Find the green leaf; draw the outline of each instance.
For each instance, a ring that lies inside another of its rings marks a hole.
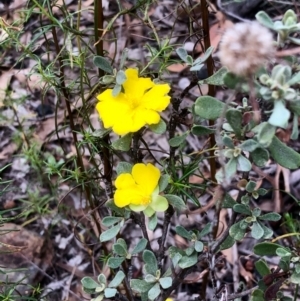
[[[184,202],[180,197],[179,197],[175,195],[168,194],[164,195],[164,196],[172,206],[180,211],[186,210],[186,206]]]
[[[149,291],[148,294],[148,298],[151,300],[155,300],[159,295],[161,291],[160,286],[157,282]]]
[[[154,214],[149,218],[149,221],[148,226],[149,230],[154,231],[156,227],[158,222],[157,216],[158,215]]]
[[[101,56],[95,56],[93,60],[94,65],[100,69],[110,74],[113,74],[113,69],[110,62],[105,58]]]
[[[291,114],[289,110],[287,109],[286,108],[282,101],[278,100],[279,101],[275,101],[273,111],[268,121],[270,124],[276,127],[280,127],[286,129],[288,125],[288,121],[290,117]]]
[[[226,135],[224,135],[224,137],[222,139],[223,144],[227,147],[233,149],[235,148],[232,138]]]
[[[267,275],[271,273],[271,269],[270,271],[269,267],[264,259],[260,259],[255,262],[255,266],[258,272],[262,277]]]
[[[251,193],[255,190],[256,186],[256,182],[250,180],[247,184],[245,190],[246,188],[246,191]]]
[[[276,129],[277,128],[272,125],[266,122],[262,123],[259,131],[257,137],[258,141],[262,146],[266,147],[270,145],[275,134]]]
[[[109,200],[105,203],[106,207],[107,207],[119,215],[125,216],[124,215],[125,208],[124,210],[124,208],[120,208],[116,206],[113,200]]]
[[[270,29],[274,29],[274,23],[267,13],[263,11],[259,11],[261,12],[258,12],[255,16],[258,22],[265,26],[266,27]]]
[[[237,162],[237,170],[246,172],[250,171],[252,166],[250,161],[247,158],[242,155],[240,155],[239,157],[238,155]]]
[[[117,140],[112,143],[112,148],[116,150],[124,151],[128,151],[130,148],[132,136],[132,133],[130,133],[123,136]]]
[[[147,274],[144,279],[146,279],[144,280],[148,283],[156,283],[157,281],[157,280],[156,276],[150,275],[152,274]]]
[[[186,132],[180,136],[178,136],[174,137],[169,140],[169,143],[171,147],[177,147],[181,145],[186,139],[187,135],[188,137],[189,131],[188,131]]]
[[[106,287],[107,281],[106,276],[103,274],[99,274],[97,278],[99,283],[102,284],[104,284]]]
[[[236,204],[238,204],[230,195],[229,193],[226,193],[224,198],[223,205],[222,207],[225,208],[234,208],[232,207]]]
[[[257,193],[261,196],[263,196],[267,194],[268,190],[267,190],[263,188],[259,188],[257,191]]]
[[[195,241],[195,250],[198,252],[202,252],[204,247],[204,244],[200,241]]]
[[[112,91],[112,95],[113,97],[117,97],[120,92],[121,92],[122,86],[118,84],[115,84],[115,85]]]
[[[150,207],[155,211],[159,212],[163,212],[166,211],[169,205],[169,204],[167,200],[164,196],[158,195],[154,196],[152,198],[151,206],[148,207]],[[145,215],[146,214],[146,210],[144,210]],[[153,216],[151,215],[153,214],[149,215],[147,216]]]
[[[171,287],[172,283],[172,278],[170,277],[162,277],[164,278],[160,278],[159,281],[160,284],[163,289],[167,289],[167,288]]]
[[[176,49],[176,52],[179,57],[185,62],[187,62],[187,58],[188,54],[185,48],[181,47],[180,47]]]
[[[290,279],[291,282],[295,284],[300,284],[300,273],[297,273],[294,271],[291,276]]]
[[[143,259],[145,263],[145,266],[144,266],[147,273],[154,275],[156,275],[156,271],[158,270],[157,261],[157,260],[153,252],[148,250],[145,250],[143,253]]]
[[[259,167],[264,167],[269,159],[269,154],[267,150],[263,148],[259,147],[260,148],[256,148],[252,153],[251,151],[250,156],[252,159],[254,164]]]
[[[246,232],[246,229],[241,229],[240,225],[241,223],[241,221],[231,226],[229,232],[230,236],[236,240],[241,240],[243,239]]]
[[[108,241],[114,238],[119,232],[121,228],[120,224],[117,225],[112,227],[104,232],[101,233],[100,237],[100,241],[103,242]]]
[[[200,136],[208,135],[213,133],[216,131],[213,129],[211,129],[207,127],[199,125],[194,125],[192,128],[191,132],[195,135]]]
[[[230,89],[238,89],[244,81],[245,80],[241,77],[236,75],[236,74],[229,72],[224,76],[223,81],[224,79],[224,85],[225,85]]]
[[[150,130],[155,133],[158,134],[162,134],[166,132],[166,128],[167,128],[166,124],[162,118],[161,117],[159,123],[155,124],[149,125]]]
[[[122,162],[118,163],[118,164],[116,168],[116,172],[118,176],[119,175],[125,173],[131,173],[132,171],[132,169],[133,165],[127,162]]]
[[[141,252],[146,248],[148,240],[147,242],[147,239],[143,238],[137,243],[137,244],[134,248],[131,253],[134,254],[140,253]]]
[[[121,85],[125,82],[127,78],[125,72],[122,70],[120,70],[117,72],[116,79],[117,84]]]
[[[211,76],[203,80],[198,81],[199,84],[207,84],[211,85],[220,86],[224,85],[224,77],[227,73],[228,71],[226,67],[223,67],[221,68]]]
[[[254,222],[252,226],[251,233],[252,237],[256,239],[258,239],[262,238],[263,234],[264,234],[264,230],[263,229],[258,222]]]
[[[141,293],[148,292],[153,286],[153,284],[151,283],[147,283],[146,281],[137,279],[132,279],[130,282],[130,287],[135,291]]]
[[[277,248],[276,251],[276,255],[281,256],[279,257],[283,257],[290,256],[291,255],[291,251],[290,253],[287,249],[283,248]]]
[[[215,120],[221,116],[225,108],[225,104],[217,99],[213,97],[209,96],[200,96],[196,101],[194,106],[194,110],[195,114],[205,119],[211,120]]]
[[[212,53],[214,49],[214,47],[210,46],[206,51],[203,56],[202,56],[198,58],[194,61],[194,65],[203,63],[204,62],[205,62]]]
[[[177,234],[189,240],[192,240],[192,234],[188,231],[182,226],[176,226],[175,230]]]
[[[276,162],[282,166],[289,169],[297,169],[300,165],[300,154],[289,147],[284,143],[279,140],[275,135],[274,137],[271,144],[269,148],[271,155]]]
[[[177,253],[171,257],[170,255],[170,257],[172,261],[174,267],[175,267],[177,266],[179,261],[182,257],[183,256],[179,253]]]
[[[220,246],[220,250],[223,250],[231,248],[235,243],[235,239],[229,235],[227,237]]]
[[[123,262],[125,259],[125,257],[110,257],[108,260],[107,264],[110,268],[115,269],[119,267]]]
[[[252,139],[249,139],[245,141],[240,145],[240,147],[243,151],[252,152],[259,147],[259,145],[256,141]]]
[[[273,212],[271,212],[260,216],[259,218],[260,220],[273,221],[279,221],[281,219],[281,215],[277,213]]]
[[[120,256],[126,257],[127,255],[127,250],[120,244],[116,243],[113,245],[113,249],[114,253],[115,253]]]
[[[295,84],[298,84],[300,81],[300,72],[296,72],[298,73],[293,74],[292,78],[286,83],[290,86],[291,86]]]
[[[265,293],[261,290],[259,289],[257,289],[252,292],[250,301],[265,301],[264,294]]]
[[[183,269],[193,266],[197,263],[198,259],[198,256],[196,252],[195,252],[190,256],[184,256],[180,259],[178,264],[181,269]]]
[[[265,239],[270,239],[273,235],[273,231],[269,228],[264,225],[265,224],[260,223],[260,224],[264,231],[264,234],[262,238]]]
[[[90,277],[85,277],[81,279],[81,284],[82,284],[84,288],[89,289],[97,289],[95,288],[99,286],[99,283],[98,283]]]
[[[235,212],[247,215],[252,215],[251,211],[248,206],[247,206],[243,204],[237,204],[233,206],[233,209]]]
[[[293,140],[297,140],[299,135],[299,124],[298,120],[299,116],[295,114],[294,113],[293,120],[293,124],[291,138]]]
[[[170,180],[170,176],[166,174],[167,175],[162,175],[159,180],[158,187],[159,185],[159,192],[161,192],[165,190],[168,185]]]
[[[201,238],[207,235],[211,232],[212,227],[212,223],[210,222],[208,223],[207,223],[201,231],[198,237]]]
[[[259,243],[254,246],[254,252],[256,255],[265,256],[277,256],[276,251],[277,248],[282,248],[282,246],[281,245],[269,242],[261,242],[263,243]]]
[[[107,216],[102,219],[102,223],[105,227],[109,227],[116,224],[117,223],[118,223],[122,220],[124,219],[121,217]]]
[[[117,287],[121,284],[125,277],[125,275],[123,271],[118,271],[114,278],[112,280],[109,284],[108,287],[112,288],[113,287]]]
[[[241,136],[242,124],[242,114],[240,110],[234,109],[228,109],[225,116],[228,122],[236,135],[239,137]]]
[[[114,288],[107,288],[104,290],[104,294],[106,298],[111,298],[115,296],[117,292],[118,291]]]
[[[105,84],[103,85],[108,85],[114,82],[115,81],[115,77],[111,75],[106,75],[101,78],[101,83]]]

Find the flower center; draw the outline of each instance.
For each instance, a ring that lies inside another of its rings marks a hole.
[[[148,205],[151,201],[151,197],[149,195],[145,195],[141,197],[141,205]]]
[[[127,99],[128,99],[128,102],[132,110],[133,110],[139,107],[140,105],[140,99],[134,97],[130,95],[129,96]]]

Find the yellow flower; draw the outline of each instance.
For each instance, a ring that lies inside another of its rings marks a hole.
[[[175,301],[171,298],[168,298],[164,301]]]
[[[114,195],[114,201],[117,207],[122,207],[129,206],[130,210],[138,212],[143,211],[145,215],[152,216],[156,211],[161,212],[165,211],[168,207],[168,201],[163,197],[159,195],[159,189],[158,184],[160,177],[160,170],[153,165],[149,163],[146,165],[142,163],[138,163],[133,166],[131,173],[124,173],[119,175],[115,181],[115,185],[117,189]]]
[[[137,69],[128,68],[125,72],[127,78],[123,85],[123,92],[120,92],[115,98],[112,94],[112,89],[108,89],[97,96],[98,102],[96,108],[103,122],[105,128],[111,128],[117,135],[124,135],[132,132],[136,132],[144,126],[159,123],[160,119],[159,112],[163,111],[170,104],[170,98],[167,94],[170,90],[170,86],[167,84],[156,84],[149,78],[139,78]]]

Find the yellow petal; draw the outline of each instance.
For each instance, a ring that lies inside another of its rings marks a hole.
[[[115,182],[115,185],[117,189],[122,189],[137,185],[136,184],[135,181],[131,174],[127,173],[123,173],[118,176]]]
[[[144,199],[143,191],[142,193],[137,185],[123,189],[117,189],[114,195],[114,201],[116,205],[117,206],[122,208],[130,204],[139,205],[141,205]]]
[[[160,85],[156,85],[151,89],[145,93],[141,101],[142,105],[146,108],[158,111],[161,111],[165,109],[169,105],[170,101],[170,96],[167,96],[167,94],[170,90],[170,86],[167,84],[158,84]]]
[[[146,124],[150,125],[153,124],[157,124],[160,120],[160,115],[155,111],[140,107],[135,112],[133,119],[133,123],[134,127],[137,126],[142,125],[140,128],[143,126],[147,125]]]
[[[111,93],[112,89],[108,89],[96,97],[100,100],[96,106],[96,108],[103,122],[105,128],[107,128],[111,127],[117,122],[125,115],[125,117],[130,109],[129,105],[126,101],[126,99],[123,93],[120,93],[117,97],[113,97]]]
[[[128,68],[125,72],[127,79],[123,84],[123,89],[124,87],[125,94],[128,98],[141,99],[145,92],[149,89],[154,86],[154,84],[150,78],[139,78],[138,75],[138,70],[132,68]]]
[[[155,189],[158,184],[158,183],[160,176],[160,170],[150,163],[147,164],[147,165],[140,163],[134,165],[132,171],[132,175],[135,181],[141,188],[145,193],[146,194],[150,195]]]

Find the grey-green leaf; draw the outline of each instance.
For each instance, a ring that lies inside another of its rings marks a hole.
[[[120,256],[126,257],[127,255],[127,250],[120,244],[116,243],[113,245],[113,249],[114,253],[115,253]]]
[[[245,141],[240,145],[240,149],[241,147],[243,151],[252,152],[259,147],[259,145],[256,141],[252,139],[249,139]]]
[[[256,255],[265,256],[274,256],[278,255],[276,253],[277,248],[281,248],[282,247],[281,245],[269,242],[261,242],[263,243],[259,243],[254,246],[254,252]]]
[[[177,234],[189,240],[193,239],[192,238],[192,234],[188,231],[182,226],[176,226],[175,230]]]
[[[138,293],[143,293],[149,291],[153,286],[153,284],[151,283],[147,283],[146,281],[137,279],[132,279],[130,282],[130,287],[135,291],[140,292]]]
[[[226,113],[226,118],[227,120],[234,132],[238,137],[240,137],[242,128],[242,114],[240,110],[234,109],[228,109]]]
[[[104,71],[110,74],[113,74],[113,69],[110,62],[105,58],[101,56],[95,56],[93,60],[95,66]]]
[[[115,269],[119,267],[123,262],[125,259],[125,257],[110,257],[108,260],[107,264],[110,268]]]
[[[119,175],[125,173],[131,173],[133,165],[131,163],[125,162],[121,162],[117,165],[116,169],[117,175]]]
[[[229,232],[230,236],[236,240],[241,240],[243,239],[246,232],[246,229],[241,229],[240,227],[240,223],[242,222],[239,222],[231,226]]]
[[[130,133],[123,136],[117,140],[112,143],[112,148],[116,150],[124,151],[128,151],[130,148],[132,136],[132,133]]]
[[[201,80],[197,83],[202,84],[206,84],[218,86],[224,85],[224,77],[227,73],[228,71],[226,67],[223,67],[221,68],[211,76],[203,80]]]
[[[184,256],[180,259],[178,264],[180,268],[184,269],[192,266],[196,264],[198,259],[196,258],[198,257],[196,252],[195,252],[190,256]]]
[[[213,133],[216,131],[213,129],[211,129],[205,126],[199,125],[194,125],[191,130],[193,134],[199,136],[208,135]]]
[[[158,215],[154,213],[149,219],[149,221],[148,226],[149,230],[154,231],[156,227],[158,222],[157,216]]]
[[[258,239],[262,238],[263,234],[264,234],[264,230],[263,229],[258,222],[254,222],[252,226],[251,234],[253,238]]]
[[[300,165],[300,154],[289,147],[284,143],[279,140],[276,136],[274,136],[272,142],[269,147],[269,148],[271,155],[277,163],[286,168],[291,169],[297,169]]]
[[[124,279],[125,277],[125,275],[123,271],[118,271],[114,278],[113,279],[109,284],[108,287],[110,287],[110,288],[119,286]]]
[[[114,288],[107,288],[104,290],[104,294],[106,298],[111,298],[115,296],[117,292],[118,291]]]
[[[273,221],[279,221],[281,219],[281,215],[275,212],[271,212],[260,216],[259,218],[260,220]]]
[[[147,239],[143,238],[137,243],[137,244],[134,248],[131,253],[134,254],[140,253],[141,252],[146,248],[148,240],[147,242]]]
[[[258,141],[262,146],[266,147],[270,145],[275,134],[276,129],[277,128],[267,122],[265,122],[260,125],[260,129],[257,136]]]
[[[160,286],[157,282],[149,291],[148,294],[148,298],[151,300],[155,300],[157,298],[161,291]]]
[[[179,197],[175,195],[168,194],[164,195],[164,196],[172,206],[180,211],[185,210],[186,208],[186,206],[183,200]]]
[[[248,207],[248,206],[241,204],[237,204],[233,206],[233,209],[235,212],[247,215],[251,215],[251,211]]]
[[[160,278],[159,281],[160,284],[163,289],[167,289],[167,288],[171,287],[172,283],[172,278],[170,277],[162,277],[164,278]]]
[[[185,62],[187,62],[187,58],[188,54],[185,48],[181,47],[179,48],[177,48],[176,51],[177,55]]]
[[[102,223],[105,227],[109,227],[115,225],[115,224],[120,222],[120,221],[124,219],[121,217],[107,216],[102,219]]]
[[[117,72],[116,79],[117,84],[121,85],[125,82],[127,78],[125,72],[122,70],[120,70]]]
[[[94,289],[98,286],[100,285],[94,280],[90,277],[85,277],[81,279],[81,282],[84,288],[90,289]]]
[[[159,185],[159,192],[161,192],[165,190],[168,185],[170,180],[170,176],[166,174],[164,175],[163,175],[160,177],[158,185]]]
[[[195,114],[205,119],[211,120],[215,120],[221,116],[224,110],[225,106],[225,104],[217,99],[213,97],[209,96],[200,96],[196,101],[194,106],[194,110]]]
[[[145,270],[150,274],[155,275],[156,272],[158,268],[157,264],[157,260],[153,252],[148,250],[145,250],[143,253],[143,259],[145,263]]]
[[[103,242],[108,241],[114,238],[119,232],[121,228],[120,224],[119,224],[115,226],[114,226],[111,228],[101,233],[100,237],[100,241]]]
[[[186,139],[187,135],[188,137],[189,131],[188,131],[186,132],[180,136],[176,136],[170,139],[169,142],[170,146],[173,147],[177,147],[181,145]]]
[[[117,97],[120,92],[121,92],[122,86],[116,83],[112,91],[112,93],[113,97]]]
[[[162,118],[161,118],[159,122],[160,123],[149,125],[150,130],[155,133],[158,134],[162,134],[166,132],[166,128],[167,128],[166,124]]]
[[[269,159],[269,154],[267,150],[263,148],[259,147],[260,148],[256,148],[252,153],[251,151],[250,155],[252,159],[254,164],[259,167],[264,167]]]
[[[198,252],[202,252],[204,247],[204,244],[200,241],[195,241],[195,250]]]
[[[258,12],[255,16],[258,22],[265,26],[266,27],[270,29],[274,29],[274,23],[270,17],[266,12],[262,11]]]

